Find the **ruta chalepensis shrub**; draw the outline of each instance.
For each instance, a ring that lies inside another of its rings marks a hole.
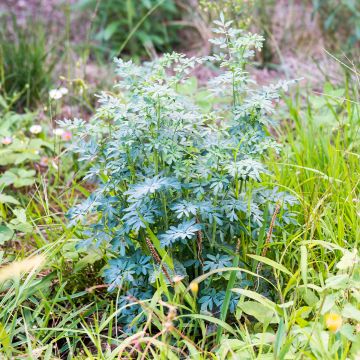
[[[122,305],[132,296],[138,299],[150,298],[160,280],[172,287],[173,282],[181,278],[185,284],[203,273],[232,265],[235,254],[240,254],[240,267],[252,267],[244,261],[246,253],[256,250],[260,234],[268,225],[276,204],[281,202],[281,212],[276,219],[279,225],[293,220],[287,208],[295,201],[292,197],[262,183],[268,172],[261,159],[269,150],[279,152],[280,146],[267,130],[272,124],[271,116],[280,91],[287,88],[288,83],[259,87],[245,70],[255,51],[261,49],[263,37],[234,29],[221,17],[215,24],[216,39],[210,40],[219,51],[213,55],[201,58],[190,58],[176,53],[166,54],[154,61],[141,66],[119,59],[115,60],[120,80],[116,86],[116,92],[103,92],[99,98],[100,106],[91,122],[63,120],[62,125],[72,130],[79,137],[73,148],[81,161],[89,165],[85,179],[96,179],[98,186],[88,199],[69,211],[70,222],[83,228],[81,247],[96,247],[102,249],[108,264],[103,273],[110,290],[120,289],[119,300]],[[208,277],[199,290],[198,300],[201,311],[218,312],[222,305],[229,273],[219,271]],[[194,93],[187,95],[184,87],[194,67],[211,63],[219,67],[219,75],[209,81],[205,88],[209,107],[200,106]],[[134,318],[135,306],[122,310],[121,317],[125,323]],[[235,286],[252,286],[251,278],[238,274]],[[234,295],[229,304],[229,311],[235,310],[237,299]]]

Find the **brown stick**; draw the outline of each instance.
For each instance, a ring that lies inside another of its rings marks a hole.
[[[169,281],[172,286],[174,286],[174,284],[170,277],[170,276],[167,270],[163,264],[162,263],[161,259],[158,254],[154,246],[151,242],[150,239],[146,238],[146,242],[153,258],[154,258],[155,262],[156,262],[160,265],[163,272],[166,277]]]
[[[281,207],[280,203],[277,203],[271,220],[270,225],[265,242],[261,255],[262,257],[266,257],[267,252],[268,250],[268,246],[270,242],[274,227],[276,219]],[[256,269],[256,274],[258,275],[262,268],[263,263],[259,262]],[[260,279],[258,276],[256,290],[257,290],[259,286]]]
[[[202,254],[202,253],[203,235],[200,229],[198,232],[197,230],[197,252],[198,258],[201,264],[202,269],[204,266],[204,260]],[[199,225],[200,222],[197,216],[196,219],[196,223],[198,223]]]

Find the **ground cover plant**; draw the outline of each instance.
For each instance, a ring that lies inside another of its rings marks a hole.
[[[42,181],[51,182],[55,187],[60,175],[54,176],[59,168],[58,158],[65,145],[71,138],[71,133],[53,127],[49,122],[39,120],[40,114],[36,112],[17,113],[10,110],[12,101],[6,102],[3,97],[3,107],[0,112],[1,123],[0,128],[0,166],[1,170],[0,179],[0,206],[1,210],[0,221],[0,243],[2,244],[15,238],[16,233],[24,233],[28,235],[33,231],[33,227],[28,217],[26,210],[32,197],[31,189],[39,185]],[[54,107],[52,103],[68,92],[67,88],[52,89],[49,93],[49,105]],[[60,165],[66,167],[66,163]]]

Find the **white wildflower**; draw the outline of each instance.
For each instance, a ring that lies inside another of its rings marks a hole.
[[[64,94],[63,93],[60,89],[53,89],[49,91],[49,95],[50,99],[54,100],[58,100],[61,99]]]
[[[32,125],[30,128],[30,132],[33,134],[37,134],[41,133],[42,129],[43,128],[39,125]]]
[[[58,89],[59,93],[60,91],[62,95],[65,95],[69,93],[67,92],[69,92],[67,88],[63,87],[62,87]]]
[[[62,136],[64,132],[64,130],[60,128],[55,128],[53,131],[53,135],[56,136]]]

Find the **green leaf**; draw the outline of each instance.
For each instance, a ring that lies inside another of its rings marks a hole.
[[[0,177],[0,186],[2,185],[7,186],[12,185],[17,188],[25,186],[30,186],[34,184],[35,180],[34,176],[35,176],[36,172],[33,170],[29,170],[13,168],[4,173],[2,177]]]
[[[260,322],[264,324],[274,323],[278,323],[279,321],[276,317],[276,313],[268,307],[256,301],[246,301],[238,305],[244,313],[245,313],[254,317]]]
[[[193,360],[202,360],[203,358],[200,354],[198,350],[191,342],[184,339],[183,341],[184,343],[187,347],[189,351],[190,358]]]
[[[298,290],[301,295],[302,299],[304,300],[307,305],[311,306],[315,306],[319,302],[319,298],[317,297],[313,291],[308,288],[299,288]]]
[[[0,177],[0,185],[8,186],[12,184],[17,180],[17,176],[12,171],[8,170]]]
[[[300,266],[302,279],[305,286],[306,288],[307,284],[307,263],[308,263],[307,259],[308,257],[307,250],[306,246],[302,245],[300,247],[301,256],[300,261]]]
[[[21,223],[26,223],[27,216],[26,218],[26,213],[25,209],[21,208],[16,208],[18,209],[14,209],[13,212],[16,217],[16,220]]]
[[[285,356],[289,349],[291,345],[291,341],[287,341],[284,345],[284,341],[286,340],[286,328],[283,319],[281,319],[278,328],[276,335],[274,346],[274,359],[278,359],[281,360],[285,359]]]
[[[341,335],[342,335],[349,340],[354,342],[355,340],[356,342],[356,336],[354,335],[355,331],[355,327],[349,324],[343,324],[340,329],[340,331]]]
[[[325,299],[321,310],[321,314],[323,315],[328,312],[334,307],[336,299],[336,295],[334,294],[328,294]]]
[[[14,183],[14,187],[17,188],[23,187],[26,186],[30,186],[34,184],[35,183],[35,179],[33,178],[18,178]]]
[[[9,224],[13,230],[14,230],[26,233],[31,233],[33,230],[33,228],[31,224],[26,222],[24,223],[20,223],[12,224],[13,219],[10,223],[11,223],[11,225]]]
[[[350,268],[353,268],[358,262],[359,264],[359,258],[357,254],[357,249],[355,249],[351,252],[346,250],[345,249],[343,257],[341,259],[336,265],[337,268],[341,270],[346,270]]]
[[[343,311],[342,312],[342,316],[349,318],[353,320],[360,322],[360,309],[359,311],[356,307],[349,303],[347,303],[344,307]]]
[[[229,339],[225,337],[221,339],[221,344],[219,348],[218,353],[219,357],[216,357],[216,359],[222,359],[220,360],[231,359],[251,359],[253,354],[251,352],[247,347],[245,342],[238,339]]]
[[[349,286],[349,282],[350,278],[349,274],[340,274],[328,278],[325,282],[326,286],[326,288],[331,289],[336,289],[336,290],[340,289],[344,289]]]
[[[74,268],[74,272],[78,272],[79,271],[88,265],[94,264],[97,261],[101,259],[102,259],[102,255],[101,251],[92,250],[84,257],[79,260],[76,264]]]
[[[243,289],[237,288],[233,288],[232,291],[241,295],[243,295],[252,299],[258,302],[267,308],[274,312],[276,312],[276,304],[262,295],[254,291]]]
[[[14,231],[10,228],[5,225],[0,225],[0,245],[4,244],[4,243],[12,238],[14,234]]]
[[[9,204],[20,205],[19,201],[12,196],[3,194],[0,193],[0,203],[4,204],[9,203]]]
[[[107,26],[101,34],[103,39],[106,41],[108,41],[114,34],[119,28],[119,27],[121,24],[122,23],[118,21],[114,21],[107,25]]]
[[[7,351],[9,348],[11,343],[9,334],[7,332],[3,324],[0,321],[0,343],[5,350]]]
[[[282,265],[268,258],[262,256],[256,255],[248,254],[249,257],[254,259],[260,262],[262,262],[276,269],[285,273],[290,276],[293,276],[293,274],[287,269]]]
[[[35,176],[36,173],[35,170],[28,170],[20,168],[20,169],[17,170],[17,173],[19,177],[31,177]]]
[[[13,210],[13,212],[16,217],[15,219],[12,219],[8,225],[11,229],[26,233],[28,233],[32,232],[33,228],[31,224],[27,222],[27,218],[25,209],[21,208],[18,208]]]
[[[225,322],[220,320],[220,319],[210,316],[201,314],[184,314],[186,315],[181,315],[177,317],[178,319],[181,318],[185,317],[186,318],[192,318],[197,319],[204,320],[208,322],[213,323],[222,327],[223,329],[236,336],[236,332],[235,331],[230,325]]]

